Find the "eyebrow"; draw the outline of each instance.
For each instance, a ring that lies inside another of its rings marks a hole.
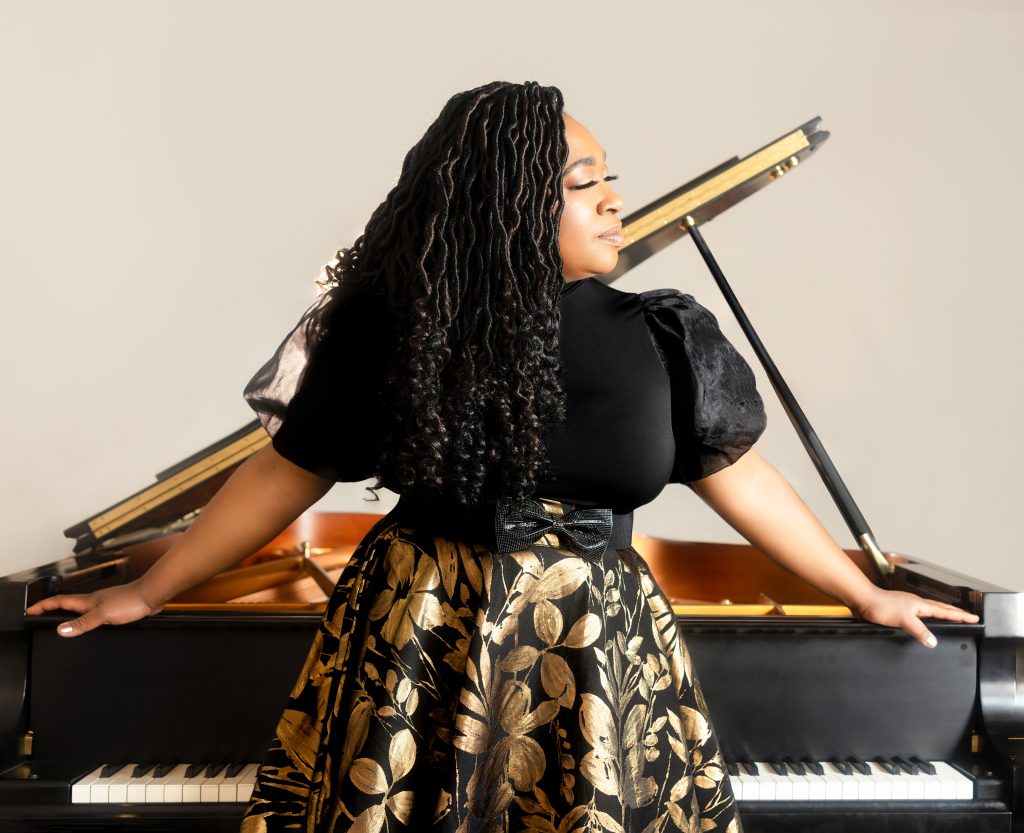
[[[590,166],[596,166],[596,160],[591,156],[584,156],[567,166],[563,172],[563,175],[567,175],[576,168],[583,165]],[[605,162],[607,158],[607,152],[605,149],[604,156]]]

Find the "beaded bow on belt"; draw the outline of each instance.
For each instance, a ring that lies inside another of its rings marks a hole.
[[[607,548],[611,537],[613,523],[612,510],[608,508],[572,508],[563,515],[548,512],[539,501],[529,498],[520,501],[504,500],[497,502],[495,516],[495,536],[498,553],[516,552],[527,549],[542,536],[550,532],[555,533],[566,548],[578,555],[594,560],[598,560]]]

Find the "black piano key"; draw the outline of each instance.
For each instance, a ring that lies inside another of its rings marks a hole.
[[[136,765],[132,772],[132,778],[141,778],[146,776],[156,765],[155,763],[150,763],[148,764],[142,764]]]
[[[787,775],[786,766],[781,762],[777,761],[773,759],[769,759],[767,762],[775,773],[779,775]]]
[[[872,760],[879,765],[887,772],[894,775],[899,773],[899,768],[896,764],[880,756]]]
[[[815,774],[820,775],[824,775],[824,767],[818,761],[805,757],[801,759],[801,763]]]
[[[828,762],[832,764],[844,775],[852,775],[853,771],[849,763],[838,758],[830,758]]]
[[[222,764],[210,764],[207,768],[203,777],[210,778],[216,777],[228,764],[220,763]]]
[[[243,763],[237,763],[239,764],[234,764],[228,767],[226,774],[228,778],[234,778],[248,765]]]
[[[108,764],[103,767],[101,771],[101,778],[110,778],[126,766],[123,764]]]
[[[158,765],[154,771],[154,778],[162,778],[177,766],[177,764],[161,764],[163,765]]]
[[[803,763],[787,756],[783,758],[783,763],[787,765],[796,775],[802,776],[806,775],[806,769]]]
[[[936,769],[934,765],[916,756],[910,756],[910,762],[916,765],[926,773],[930,775],[936,774]]]
[[[851,765],[854,768],[862,775],[871,775],[871,768],[863,761],[855,756],[850,756],[846,759]]]
[[[188,767],[186,771],[186,777],[190,779],[196,777],[205,769],[210,765],[203,763],[205,764],[193,764]]]
[[[745,759],[742,759],[737,762],[746,770],[748,775],[759,775],[759,769],[756,763]]]
[[[901,769],[912,775],[918,775],[919,773],[918,767],[915,763],[909,762],[899,756],[895,756],[891,759]]]

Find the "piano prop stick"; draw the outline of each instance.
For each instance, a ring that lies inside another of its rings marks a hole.
[[[876,583],[888,584],[887,578],[895,570],[876,544],[874,535],[802,409],[750,322],[698,228],[693,216],[687,215],[683,222],[768,375],[772,385],[782,401],[785,410],[856,540],[870,559],[869,563],[876,569]]]
[[[706,222],[796,167],[827,140],[829,133],[818,129],[820,116],[741,159],[734,158],[670,194],[623,219],[623,242],[618,268],[605,277],[605,283],[615,281],[626,271],[686,233],[690,235],[756,353],[795,428],[861,549],[867,554],[876,584],[888,586],[893,567],[876,544],[874,535],[807,418],[757,334],[698,229],[698,225]]]

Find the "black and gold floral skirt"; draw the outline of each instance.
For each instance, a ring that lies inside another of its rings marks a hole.
[[[538,545],[508,555],[401,523],[392,515],[385,516],[363,539],[339,580],[281,718],[242,823],[241,831],[413,831],[539,833],[694,831],[742,831],[736,803],[704,699],[670,605],[636,549],[607,550],[599,564],[564,549]]]

